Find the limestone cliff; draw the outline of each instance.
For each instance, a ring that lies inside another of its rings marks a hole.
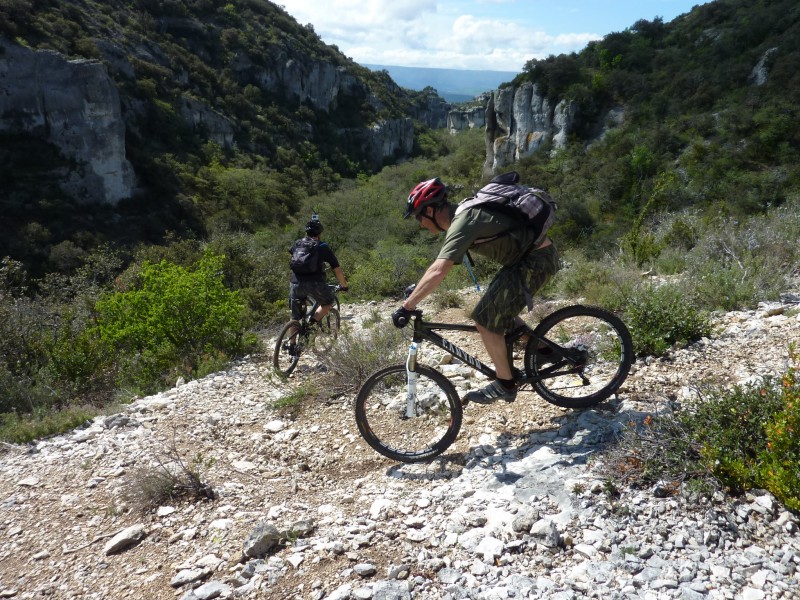
[[[125,156],[125,131],[118,90],[103,64],[97,61],[81,60],[68,61],[60,54],[50,51],[32,51],[0,37],[0,132],[13,134],[22,133],[38,137],[58,148],[59,152],[70,160],[73,167],[59,176],[63,190],[79,201],[96,201],[114,203],[132,195],[135,185],[134,171]]]
[[[546,145],[556,149],[565,147],[568,136],[573,126],[576,114],[574,104],[564,99],[554,105],[539,93],[538,86],[529,82],[525,82],[520,85],[504,87],[492,92],[487,102],[485,113],[486,139],[486,157],[484,169],[487,173],[497,171],[534,152]]]
[[[79,201],[97,201],[113,204],[132,195],[137,184],[133,166],[125,157],[126,133],[136,133],[148,117],[144,102],[121,93],[119,85],[136,78],[135,64],[147,63],[171,73],[172,79],[183,89],[174,105],[176,115],[201,137],[228,149],[237,146],[238,122],[194,93],[189,84],[193,74],[176,68],[154,41],[146,45],[125,46],[103,39],[97,45],[103,60],[69,60],[55,51],[34,51],[3,38],[0,42],[0,132],[36,136],[55,146],[71,167],[67,173],[53,173],[64,191]],[[352,69],[300,53],[291,55],[277,45],[257,63],[252,54],[240,53],[230,61],[230,72],[241,86],[256,86],[265,94],[294,105],[311,107],[316,113],[355,114],[363,106],[369,106],[373,116],[370,123],[347,118],[348,126],[336,129],[362,153],[361,159],[375,169],[412,152],[414,131],[412,117],[432,127],[444,127],[448,106],[434,92],[405,102],[406,115],[380,98],[367,82],[360,79]],[[295,122],[293,131],[298,138],[309,140],[321,138],[314,122]],[[165,29],[187,31],[183,18],[161,25]],[[389,80],[395,92],[382,95],[395,101],[406,93]]]
[[[281,49],[276,49],[265,65],[256,65],[248,55],[241,54],[232,62],[232,68],[240,82],[255,82],[260,88],[281,96],[286,100],[312,106],[316,110],[331,114],[339,110],[352,109],[352,104],[362,102],[369,104],[378,114],[386,109],[385,103],[379,99],[365,82],[359,79],[346,68],[329,62],[314,60],[301,55],[291,56]],[[352,128],[345,130],[349,137],[362,139],[362,147],[370,149],[370,161],[374,168],[379,168],[388,160],[409,155],[412,149],[414,130],[411,117],[382,118],[363,130]],[[425,102],[411,107],[411,116],[433,127],[442,126],[446,112],[432,99],[425,98]],[[402,94],[401,89],[391,82],[394,94]]]
[[[451,134],[454,134],[465,130],[485,127],[486,123],[486,109],[483,105],[460,110],[453,110],[448,113],[447,118],[447,127]]]

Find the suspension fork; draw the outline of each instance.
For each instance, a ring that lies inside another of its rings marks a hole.
[[[416,371],[416,360],[418,347],[417,342],[412,341],[409,347],[408,357],[406,362],[407,380],[407,390],[406,407],[404,417],[409,418],[416,416],[416,387],[418,375]]]

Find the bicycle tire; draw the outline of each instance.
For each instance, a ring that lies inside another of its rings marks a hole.
[[[330,351],[338,337],[340,326],[340,314],[337,309],[331,308],[315,332],[312,348],[316,354],[323,355]]]
[[[524,362],[526,373],[529,377],[544,377],[532,384],[535,391],[547,401],[557,406],[567,408],[584,408],[593,406],[605,400],[618,390],[627,377],[634,359],[633,345],[630,333],[621,319],[608,310],[592,306],[574,305],[558,310],[544,318],[534,330],[536,335],[556,344],[567,353],[569,357],[560,356],[560,352],[551,352],[549,356],[539,351],[539,342],[533,336],[526,346]]]
[[[398,364],[375,371],[362,385],[355,400],[355,417],[360,434],[373,449],[387,458],[406,463],[414,463],[427,461],[444,452],[455,440],[462,424],[463,412],[461,401],[453,384],[441,373],[429,367],[417,365],[415,417],[406,417],[404,413],[407,406],[407,374],[405,364]]]
[[[302,329],[302,325],[300,321],[292,320],[284,326],[277,338],[273,354],[273,364],[276,370],[282,375],[287,377],[293,372],[297,365],[304,346],[301,334]],[[294,353],[290,355],[289,346],[291,336],[295,336],[295,346]]]

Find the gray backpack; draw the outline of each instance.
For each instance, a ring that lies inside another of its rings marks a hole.
[[[477,206],[506,214],[515,218],[519,224],[513,229],[525,227],[534,227],[537,233],[534,245],[541,243],[546,236],[555,219],[557,204],[547,192],[539,188],[529,187],[518,184],[519,174],[514,171],[497,176],[477,192],[475,196],[464,200],[456,207],[456,216],[466,209]],[[507,232],[476,240],[473,244],[478,245],[496,239]]]

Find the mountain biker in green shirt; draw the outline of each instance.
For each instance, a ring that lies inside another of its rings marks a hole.
[[[468,393],[464,400],[485,404],[501,399],[510,403],[516,399],[517,388],[507,357],[504,335],[513,328],[523,308],[531,306],[531,296],[545,284],[559,269],[558,253],[548,237],[535,246],[539,231],[534,227],[518,227],[518,221],[514,218],[482,206],[470,207],[456,215],[456,205],[447,201],[447,190],[438,177],[418,183],[409,193],[404,218],[414,215],[421,227],[436,235],[444,231],[445,239],[437,257],[416,285],[412,293],[392,315],[394,325],[403,327],[416,306],[439,286],[454,264],[460,264],[468,250],[495,260],[502,265],[471,314],[487,352],[494,364],[497,379],[483,388]]]

